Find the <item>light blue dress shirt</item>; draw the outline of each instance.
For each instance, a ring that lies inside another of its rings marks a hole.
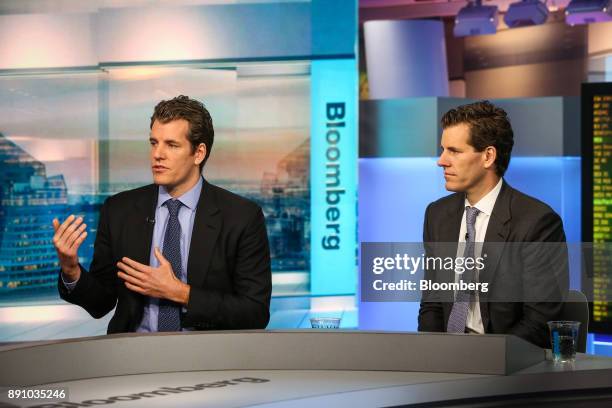
[[[182,270],[177,273],[182,281],[187,283],[187,271],[189,252],[196,211],[203,184],[201,176],[199,181],[188,191],[176,199],[180,200],[183,204],[180,209],[178,216],[181,227],[181,256]],[[155,213],[155,221],[150,256],[150,261],[149,265],[153,267],[159,267],[159,262],[155,255],[154,249],[157,247],[163,252],[163,242],[169,216],[168,208],[164,205],[166,201],[173,198],[167,191],[165,187],[160,186],[158,192],[158,198]],[[159,299],[150,297],[146,301],[142,320],[137,328],[136,332],[156,332],[158,327]],[[66,282],[62,273],[62,280],[65,286],[69,291],[73,290],[78,281]],[[183,330],[189,330],[184,327]],[[183,311],[187,310],[183,307]]]
[[[178,217],[181,228],[181,259],[182,269],[180,272],[174,271],[180,278],[182,282],[187,282],[187,272],[188,258],[196,210],[203,184],[201,176],[198,183],[188,191],[182,195],[175,198],[182,202],[179,212]],[[154,252],[155,246],[163,251],[163,242],[169,216],[168,208],[164,205],[166,201],[173,198],[162,185],[160,186],[155,214],[155,222],[150,255],[150,266],[155,267],[159,267],[159,262],[156,257]],[[136,331],[139,332],[156,332],[158,327],[159,299],[150,297],[146,301],[142,320]]]

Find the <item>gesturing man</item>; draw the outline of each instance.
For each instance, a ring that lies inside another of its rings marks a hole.
[[[154,184],[120,193],[107,199],[101,210],[92,263],[89,272],[78,262],[77,250],[87,235],[86,227],[81,218],[71,215],[62,224],[56,218],[53,223],[55,231],[53,241],[57,251],[61,270],[58,282],[60,296],[67,301],[81,306],[95,318],[99,318],[116,308],[108,327],[108,333],[222,329],[246,329],[265,328],[269,320],[271,289],[270,255],[264,217],[261,208],[255,203],[204,181],[201,172],[212,150],[214,131],[210,114],[200,102],[181,95],[170,100],[162,101],[156,106],[150,122],[150,160]]]
[[[505,110],[483,101],[451,109],[442,118],[441,154],[437,164],[444,169],[445,188],[455,193],[429,204],[425,214],[423,237],[427,247],[448,252],[444,255],[458,258],[488,256],[481,271],[476,271],[466,280],[486,282],[489,288],[487,293],[451,293],[450,297],[425,294],[419,312],[419,330],[441,332],[498,333],[513,334],[542,347],[549,345],[546,322],[558,318],[568,286],[568,269],[566,239],[561,219],[548,205],[511,187],[503,178],[509,164],[513,143],[513,131]],[[444,276],[451,280],[467,279],[452,273]],[[490,250],[485,254],[480,253],[487,245]]]

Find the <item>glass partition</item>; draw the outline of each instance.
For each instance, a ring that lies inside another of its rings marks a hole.
[[[309,153],[310,87],[307,62],[222,66],[217,68],[166,66],[110,68],[100,72],[7,76],[0,77],[0,110],[3,114],[0,129],[0,159],[2,184],[0,190],[0,301],[3,305],[58,301],[56,288],[58,264],[52,242],[54,216],[64,220],[70,213],[84,216],[90,233],[79,253],[81,262],[86,268],[91,261],[99,208],[108,195],[152,183],[148,152],[148,139],[150,120],[155,103],[183,93],[204,102],[213,117],[215,140],[204,174],[208,181],[255,201],[264,208],[271,247],[273,274],[285,274],[275,278],[275,295],[308,293],[310,227]]]
[[[0,304],[43,302],[55,302],[58,298],[56,289],[58,264],[52,242],[53,233],[52,218],[57,217],[63,219],[69,214],[82,215],[92,232],[83,244],[79,254],[81,262],[86,266],[91,260],[99,207],[102,200],[98,190],[99,72],[45,75],[0,76]]]

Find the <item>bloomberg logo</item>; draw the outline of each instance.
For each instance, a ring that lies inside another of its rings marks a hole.
[[[357,203],[357,176],[358,156],[357,119],[357,97],[358,81],[355,59],[340,59],[338,60],[314,60],[311,65],[311,141],[310,174],[311,208],[310,287],[312,295],[322,295],[342,293],[350,293],[356,287]]]
[[[336,250],[340,249],[340,244],[341,212],[339,207],[342,197],[345,191],[342,187],[340,163],[341,152],[339,144],[341,139],[341,132],[346,125],[344,120],[346,111],[345,107],[345,103],[342,102],[326,103],[326,148],[325,159],[326,209],[325,214],[326,222],[325,233],[322,239],[322,247],[327,250]]]
[[[218,388],[243,384],[260,384],[270,382],[270,379],[251,377],[243,377],[230,380],[225,380],[199,384],[189,386],[169,387],[165,386],[152,390],[108,397],[86,400],[78,402],[63,401],[52,403],[30,405],[29,408],[65,408],[88,407],[111,404],[118,402],[124,402],[161,397],[171,395],[205,390],[206,389]],[[167,401],[167,406],[171,406],[171,402]],[[2,403],[0,400],[0,406],[4,406]]]

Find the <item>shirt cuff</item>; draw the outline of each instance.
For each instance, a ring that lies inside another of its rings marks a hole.
[[[63,272],[60,272],[62,282],[65,287],[69,293],[75,288],[78,282],[78,279],[74,281],[70,282],[67,282],[64,276]]]

